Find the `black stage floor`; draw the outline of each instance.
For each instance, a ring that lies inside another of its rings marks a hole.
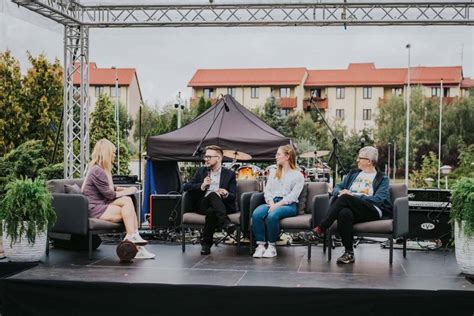
[[[146,248],[158,255],[155,260],[137,260],[130,264],[121,264],[115,254],[115,245],[102,245],[94,253],[94,260],[87,260],[87,252],[51,249],[50,256],[37,266],[2,280],[0,286],[3,315],[94,315],[121,314],[162,315],[225,315],[260,314],[282,315],[315,313],[364,315],[474,315],[474,286],[459,271],[453,250],[419,251],[408,251],[407,258],[403,258],[401,250],[395,250],[393,266],[388,265],[388,249],[383,249],[377,244],[361,244],[355,251],[356,263],[352,265],[337,265],[335,260],[343,248],[335,248],[332,262],[328,262],[320,246],[314,246],[311,261],[307,260],[306,246],[278,247],[278,257],[271,259],[254,259],[246,253],[236,255],[236,246],[226,245],[212,248],[212,255],[200,256],[200,245],[187,245],[186,252],[182,254],[180,245],[174,244],[153,243]]]
[[[235,286],[260,286],[338,288],[412,289],[435,290],[445,289],[474,291],[474,286],[461,273],[456,263],[454,251],[450,250],[422,251],[408,251],[406,260],[403,258],[401,250],[394,250],[394,261],[391,267],[388,262],[388,249],[383,249],[377,244],[361,244],[355,249],[356,261],[353,265],[337,265],[336,260],[343,248],[334,249],[332,262],[328,262],[320,246],[313,246],[311,261],[307,260],[306,247],[298,246],[289,247],[285,246],[278,247],[278,257],[270,259],[255,259],[247,254],[247,248],[243,248],[243,253],[237,256],[235,245],[221,245],[212,248],[212,255],[204,256],[200,255],[200,245],[187,245],[185,254],[181,252],[181,247],[176,244],[152,244],[146,247],[157,255],[153,260],[136,260],[130,264],[121,264],[115,254],[115,245],[102,245],[95,251],[93,260],[87,260],[87,253],[51,248],[50,256],[36,267],[13,276],[14,279],[43,280],[58,280],[106,282],[192,284]]]

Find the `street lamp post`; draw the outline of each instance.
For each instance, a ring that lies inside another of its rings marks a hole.
[[[408,50],[408,61],[407,84],[407,88],[406,105],[407,103],[406,112],[407,110],[406,117],[406,137],[405,152],[406,150],[405,157],[405,183],[408,188],[409,186],[409,147],[410,115],[410,100],[411,96],[410,79],[411,74],[409,73],[411,72],[410,65],[410,51],[411,45],[407,43],[406,47]]]
[[[182,106],[181,92],[178,92],[178,95],[176,100],[175,107],[177,110],[177,127],[178,129],[181,128],[181,117],[182,111],[184,108],[183,104]]]
[[[120,145],[119,124],[119,107],[118,86],[118,70],[114,65],[111,69],[115,69],[115,110],[116,130],[116,136],[117,156],[117,175],[121,174],[120,173]]]
[[[440,181],[441,163],[442,158],[441,153],[441,146],[442,126],[442,109],[444,92],[443,89],[443,80],[441,77],[440,89],[441,89],[440,93],[439,112],[439,134],[438,153],[438,190],[440,187]]]
[[[394,142],[393,147],[393,180],[395,180],[396,176],[396,142]]]
[[[445,187],[447,191],[448,189],[448,174],[451,172],[452,168],[452,167],[448,165],[444,165],[440,168],[440,172],[445,176]]]

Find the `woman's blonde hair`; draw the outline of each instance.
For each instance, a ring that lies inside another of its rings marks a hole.
[[[279,149],[284,153],[282,154],[288,155],[289,159],[288,162],[291,169],[295,170],[297,169],[296,162],[296,153],[294,148],[290,145],[283,145],[285,146],[280,146]],[[281,179],[283,166],[279,165],[276,171],[275,176],[277,179]]]
[[[112,169],[113,165],[113,157],[115,153],[116,149],[115,145],[107,139],[103,138],[98,141],[95,145],[91,156],[92,156],[91,160],[89,164],[89,171],[93,165],[99,165],[103,169],[110,173]]]

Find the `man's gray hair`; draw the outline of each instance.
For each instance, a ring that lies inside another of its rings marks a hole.
[[[359,154],[365,154],[363,155],[367,157],[365,158],[369,158],[373,163],[377,163],[378,159],[378,151],[375,147],[371,146],[365,146],[359,150]]]

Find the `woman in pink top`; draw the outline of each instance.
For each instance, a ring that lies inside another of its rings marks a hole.
[[[121,188],[120,187],[114,188],[112,178],[111,171],[116,149],[114,145],[108,139],[101,139],[95,145],[92,154],[92,158],[89,164],[89,170],[82,187],[82,193],[88,198],[89,204],[89,212],[91,217],[117,223],[123,221],[127,234],[124,239],[132,242],[138,245],[146,245],[147,241],[141,238],[138,232],[138,221],[133,202],[129,195],[135,194],[137,190],[135,187]],[[156,256],[149,252],[143,247],[139,247],[139,251],[136,258],[152,258]]]

